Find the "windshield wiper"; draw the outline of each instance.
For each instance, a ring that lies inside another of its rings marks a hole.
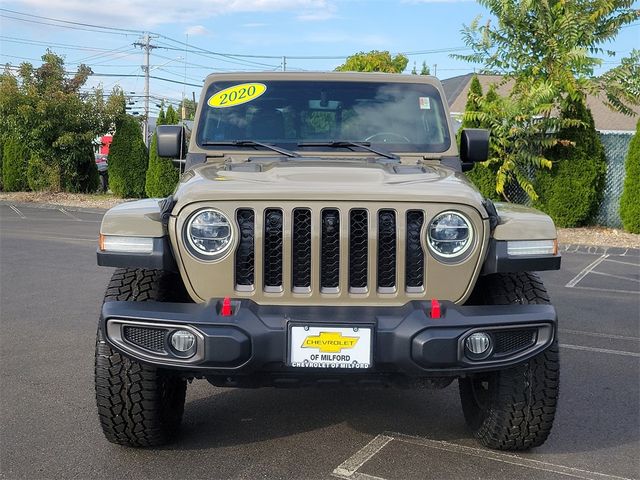
[[[289,157],[299,157],[300,155],[292,151],[272,145],[265,143],[255,141],[251,140],[234,140],[232,141],[207,141],[200,144],[203,146],[239,146],[262,147],[268,149]]]
[[[298,143],[298,147],[316,147],[345,148],[358,147],[381,156],[390,159],[398,159],[399,157],[392,153],[372,148],[370,142],[360,142],[340,140],[336,141],[316,142],[302,142]]]

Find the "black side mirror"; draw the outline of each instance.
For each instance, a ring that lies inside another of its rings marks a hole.
[[[474,163],[486,161],[488,159],[489,149],[489,138],[490,134],[489,130],[481,129],[471,129],[467,128],[462,130],[461,134],[460,149],[460,158],[463,164],[463,172],[471,169]]]
[[[161,125],[156,128],[157,140],[157,150],[158,156],[163,157],[180,160],[184,159],[186,154],[185,135],[185,130],[183,126],[179,125]]]

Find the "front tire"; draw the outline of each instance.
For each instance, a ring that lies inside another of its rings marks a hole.
[[[550,434],[556,411],[559,389],[559,360],[557,340],[548,349],[524,363],[506,370],[472,375],[458,380],[462,406],[466,422],[480,443],[489,448],[503,450],[524,450],[542,445]],[[487,305],[518,304],[550,304],[546,289],[536,274],[521,273],[495,274],[484,278],[482,283],[477,287],[474,297],[481,303]]]
[[[186,380],[175,375],[168,371],[149,366],[128,358],[113,350],[106,341],[100,327],[97,333],[95,359],[95,392],[100,423],[104,434],[109,442],[130,447],[148,447],[162,445],[172,440],[178,433],[184,408],[186,389]],[[179,300],[184,298],[182,283],[177,275],[157,270],[117,269],[113,275],[105,295],[104,302],[121,300],[138,301],[160,301]]]

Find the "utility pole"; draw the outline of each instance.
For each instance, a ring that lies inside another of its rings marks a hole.
[[[144,96],[144,109],[145,115],[143,127],[143,138],[146,146],[149,146],[148,138],[149,136],[149,98],[150,94],[149,90],[150,70],[150,51],[157,46],[155,46],[150,44],[151,38],[149,34],[145,33],[141,41],[135,42],[133,46],[140,46],[144,51],[144,65],[141,67],[145,75]]]
[[[283,56],[282,59],[282,71],[286,71],[286,56]]]

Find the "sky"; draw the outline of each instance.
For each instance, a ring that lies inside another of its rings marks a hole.
[[[152,32],[151,75],[165,80],[151,79],[152,115],[161,99],[174,103],[184,96],[199,96],[202,81],[207,74],[219,71],[249,71],[282,70],[284,56],[287,70],[333,71],[347,56],[360,51],[381,50],[406,54],[409,59],[408,73],[415,63],[419,71],[423,62],[428,64],[432,73],[443,79],[472,72],[479,67],[450,57],[451,53],[467,53],[460,30],[479,16],[487,21],[489,12],[474,1],[464,0],[184,0],[112,0],[108,2],[91,0],[3,0],[0,4],[0,63],[18,65],[25,60],[39,66],[41,56],[48,47],[65,58],[67,69],[73,72],[80,61],[88,64],[97,75],[89,79],[86,88],[101,85],[107,92],[117,85],[139,102],[131,108],[138,109],[144,86],[142,75],[143,51],[133,43],[140,42],[143,31]],[[612,67],[633,48],[640,48],[640,22],[624,29],[612,44],[604,46],[618,53],[615,58],[607,58],[602,71]],[[56,19],[74,23],[61,23],[50,19]],[[93,26],[121,29],[112,30]]]

